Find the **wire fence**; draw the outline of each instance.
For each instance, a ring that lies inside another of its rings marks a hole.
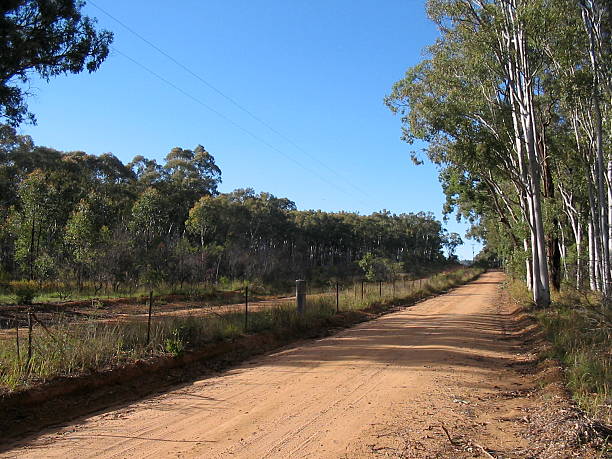
[[[31,318],[34,327],[44,329],[67,323],[81,324],[90,322],[109,323],[117,323],[135,321],[149,321],[149,319],[188,316],[199,317],[241,311],[257,311],[288,303],[295,300],[295,295],[276,296],[271,298],[254,295],[252,291],[249,298],[249,287],[224,293],[230,300],[225,302],[178,298],[173,295],[154,295],[154,290],[145,296],[117,299],[94,298],[90,300],[49,303],[41,303],[30,305],[0,305],[0,339],[17,334],[19,329],[27,328]],[[400,296],[407,291],[419,288],[431,278],[411,279],[406,276],[402,276],[390,281],[367,281],[363,279],[355,279],[349,282],[332,281],[326,287],[310,287],[306,282],[306,293],[309,300],[330,296],[347,299],[371,300],[377,297],[384,298]]]
[[[363,309],[378,302],[398,300],[425,291],[449,273],[442,273],[427,278],[413,279],[403,276],[389,281],[368,282],[361,279],[349,283],[332,282],[324,289],[309,289],[306,284],[304,310],[297,311],[296,296],[263,299],[249,294],[249,285],[233,293],[232,302],[225,304],[213,304],[195,300],[178,300],[165,296],[155,296],[153,291],[147,297],[122,303],[97,299],[86,302],[73,302],[69,304],[46,304],[5,306],[0,312],[0,389],[13,388],[27,381],[44,379],[59,375],[67,375],[100,368],[161,354],[179,354],[187,349],[222,340],[232,339],[242,334],[266,331],[299,329],[323,318],[346,311]]]

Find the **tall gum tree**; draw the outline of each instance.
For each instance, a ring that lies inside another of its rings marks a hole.
[[[536,304],[547,305],[550,299],[549,284],[558,289],[561,276],[568,280],[570,270],[575,272],[576,286],[583,286],[583,272],[587,266],[592,287],[609,296],[610,270],[611,139],[610,92],[610,3],[597,0],[430,0],[427,5],[429,15],[439,27],[442,36],[427,50],[429,55],[423,62],[408,70],[405,78],[396,84],[386,101],[392,110],[402,114],[403,138],[408,141],[422,139],[428,142],[427,155],[447,171],[452,166],[453,181],[443,177],[443,185],[450,196],[449,203],[473,204],[485,222],[494,214],[502,225],[491,225],[509,234],[502,239],[516,246],[520,240],[528,257],[527,276]],[[491,191],[485,205],[471,198],[482,187]]]

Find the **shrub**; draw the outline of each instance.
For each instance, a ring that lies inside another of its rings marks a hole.
[[[184,335],[183,331],[180,327],[179,329],[174,329],[170,337],[165,339],[163,347],[166,352],[171,354],[175,356],[181,355],[184,351],[186,346],[183,335]]]
[[[31,286],[27,284],[22,284],[14,287],[13,290],[15,296],[15,300],[17,304],[24,305],[28,305],[32,304],[32,302],[36,294],[36,290]]]

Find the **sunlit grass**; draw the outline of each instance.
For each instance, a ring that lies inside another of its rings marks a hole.
[[[611,330],[612,316],[609,306],[605,311],[600,305],[593,307],[578,303],[566,304],[562,302],[554,302],[553,308],[536,312],[535,316],[542,325],[552,346],[549,356],[559,359],[564,365],[567,385],[573,397],[584,410],[594,417],[600,419],[609,424],[612,422],[611,390],[612,378],[612,334]]]
[[[591,291],[579,291],[570,287],[564,287],[560,292],[554,293],[550,308],[533,310],[533,315],[541,325],[552,347],[542,356],[557,359],[565,366],[566,384],[573,397],[582,408],[592,416],[609,424],[612,422],[612,394],[611,390],[612,378],[612,310],[609,304],[605,305],[600,295]],[[515,281],[509,284],[509,291],[517,303],[528,306],[533,305],[524,283]]]

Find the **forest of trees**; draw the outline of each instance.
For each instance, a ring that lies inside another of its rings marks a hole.
[[[346,212],[298,211],[292,201],[246,188],[222,195],[217,191],[222,175],[213,158],[201,145],[192,150],[175,147],[166,156],[163,165],[139,155],[126,165],[111,154],[96,156],[80,152],[63,152],[35,145],[30,137],[17,134],[15,128],[26,122],[36,123],[35,115],[28,110],[26,86],[33,74],[47,80],[60,74],[96,71],[107,57],[114,36],[111,31],[97,30],[95,18],[82,15],[83,2],[68,0],[42,2],[35,0],[16,0],[0,7],[0,56],[0,281],[25,280],[62,283],[96,290],[132,290],[140,286],[218,283],[222,278],[281,283],[300,276],[318,281],[360,273],[370,278],[384,278],[400,270],[411,272],[446,261],[441,248],[445,246],[450,257],[461,240],[457,234],[448,235],[431,213],[391,215],[387,210],[367,216]]]
[[[410,270],[445,261],[441,248],[445,243],[451,252],[458,240],[446,235],[439,222],[429,213],[393,215],[385,211],[366,216],[346,212],[298,211],[293,201],[245,188],[221,195],[217,190],[222,175],[213,158],[201,145],[192,150],[175,148],[168,153],[163,164],[139,155],[126,165],[111,154],[96,156],[80,152],[62,152],[34,145],[30,137],[16,134],[14,129],[5,125],[0,134],[0,268],[4,280],[67,281],[80,288],[84,285],[115,289],[160,284],[180,286],[186,283],[216,283],[220,278],[257,280],[268,283],[285,281],[302,276],[320,280],[335,276],[349,276],[361,272],[359,262],[367,271],[378,261],[391,270]]]
[[[419,138],[428,142],[427,156],[441,167],[440,179],[447,197],[446,211],[468,219],[473,223],[472,235],[486,241],[485,255],[501,259],[512,272],[525,278],[537,305],[549,304],[551,289],[558,289],[563,282],[597,291],[609,298],[611,293],[612,197],[612,3],[605,0],[428,0],[428,16],[438,25],[440,37],[427,51],[427,58],[407,71],[405,78],[396,83],[386,101],[391,110],[402,115],[403,138],[410,143]]]

